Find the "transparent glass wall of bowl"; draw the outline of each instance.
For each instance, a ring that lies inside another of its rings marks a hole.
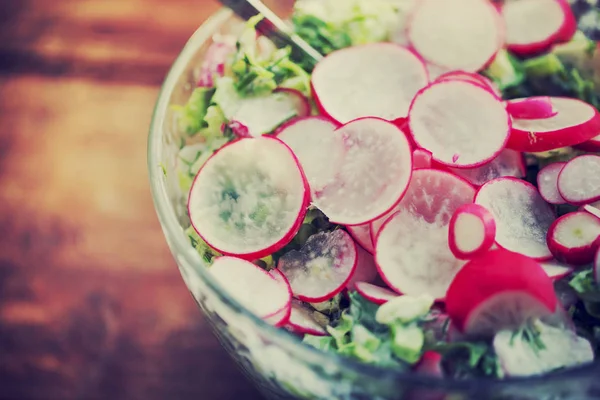
[[[174,117],[170,110],[171,105],[185,103],[194,86],[196,71],[214,35],[238,32],[242,24],[227,11],[221,11],[211,18],[193,35],[168,74],[157,103],[150,133],[148,161],[153,197],[163,231],[186,285],[211,325],[218,339],[248,377],[268,399],[272,399],[417,400],[587,400],[600,399],[600,365],[582,370],[576,370],[540,379],[504,382],[475,381],[463,382],[447,382],[376,368],[330,354],[326,354],[301,344],[298,338],[282,330],[278,330],[257,319],[220,289],[207,272],[205,264],[190,244],[184,232],[189,223],[185,207],[186,194],[181,192],[177,181],[176,158],[182,138],[175,126]]]

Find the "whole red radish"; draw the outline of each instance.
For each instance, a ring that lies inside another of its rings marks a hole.
[[[475,204],[465,204],[456,210],[450,221],[449,232],[449,245],[452,252],[458,259],[467,260],[478,256],[488,251],[495,242],[496,230],[495,220],[490,212],[482,206]]]
[[[600,245],[600,219],[589,213],[582,211],[577,211],[562,216],[555,221],[551,226],[548,232],[547,239],[549,248],[556,259],[562,262],[576,266],[589,264],[593,261],[595,253]]]

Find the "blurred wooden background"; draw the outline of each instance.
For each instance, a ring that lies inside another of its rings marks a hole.
[[[146,139],[151,114],[160,84],[173,60],[195,28],[220,6],[214,0],[0,0],[0,399],[128,399],[256,399],[260,398],[219,346],[185,288],[166,245],[152,206],[146,170]]]

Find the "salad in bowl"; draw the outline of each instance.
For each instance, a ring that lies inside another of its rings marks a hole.
[[[580,12],[565,0],[297,0],[291,20],[296,32],[325,57],[317,63],[294,55],[289,48],[278,48],[257,30],[260,14],[244,23],[222,13],[203,31],[203,56],[194,58],[190,42],[171,72],[159,100],[150,139],[150,169],[161,166],[162,175],[151,174],[157,211],[188,287],[207,314],[224,344],[270,398],[405,398],[600,399],[598,386],[600,341],[600,165],[600,57],[593,30],[580,23]],[[187,98],[175,102],[176,85]]]

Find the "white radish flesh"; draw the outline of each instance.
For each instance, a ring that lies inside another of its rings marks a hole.
[[[582,206],[582,210],[587,212],[597,217],[598,218],[600,218],[600,209],[596,207],[598,206],[597,203],[596,206],[595,206],[591,204],[587,205]]]
[[[368,300],[376,304],[383,304],[398,297],[398,294],[386,288],[380,287],[367,282],[357,282],[355,286],[356,290],[360,294]]]
[[[338,125],[324,117],[308,117],[293,120],[281,127],[275,136],[288,145],[297,157],[303,169],[312,190],[320,190],[335,179],[335,174],[341,167],[345,151],[344,145],[341,136],[334,133]]]
[[[348,226],[346,227],[348,231],[359,245],[368,252],[372,254],[374,253],[374,246],[371,237],[370,224],[360,225]]]
[[[524,181],[514,178],[499,178],[489,182],[480,188],[475,198],[475,203],[480,204],[492,213],[496,222],[496,244],[501,247],[510,251],[522,254],[538,260],[547,260],[553,258],[546,241],[546,235],[550,226],[556,218],[553,210],[544,200],[534,186]]]
[[[501,101],[493,94],[481,86],[466,81],[451,80],[437,82],[420,91],[413,101],[409,114],[409,128],[417,145],[431,152],[434,160],[448,166],[462,168],[475,167],[491,161],[503,150],[510,134],[510,119],[506,110]]]
[[[216,259],[209,270],[214,279],[226,290],[228,294],[237,300],[241,305],[246,307],[260,317],[268,319],[280,312],[288,306],[291,301],[291,294],[285,284],[283,284],[261,268],[252,263],[238,258],[224,256]]]
[[[552,106],[557,113],[552,118],[524,119],[513,118],[511,135],[507,147],[518,151],[531,152],[542,152],[583,143],[596,136],[600,130],[600,115],[594,107],[577,99],[558,97],[551,97]],[[531,100],[536,98],[528,98]]]
[[[564,166],[559,175],[558,180],[558,189],[562,197],[568,202],[574,205],[581,205],[591,203],[600,200],[600,156],[594,155],[582,155],[571,160]]]
[[[332,222],[347,225],[363,225],[383,215],[396,205],[406,191],[412,172],[412,156],[409,141],[401,129],[389,122],[376,118],[364,118],[349,123],[341,127],[335,132],[343,141],[345,152],[340,168],[336,172],[336,180],[320,190],[312,189],[312,203],[326,214]]]
[[[519,254],[499,249],[490,251],[472,260],[459,271],[449,288],[446,299],[446,309],[454,325],[462,332],[473,335],[487,335],[491,336],[502,329],[517,329],[532,319],[552,315],[556,310],[558,302],[552,281],[547,275],[538,262]]]
[[[553,280],[559,280],[569,275],[574,271],[573,267],[560,262],[556,260],[551,260],[549,261],[540,262],[540,264],[549,277]]]
[[[411,295],[427,294],[436,299],[443,299],[447,289],[454,276],[465,262],[456,259],[448,247],[448,227],[452,216],[457,209],[464,204],[472,203],[475,190],[465,181],[445,171],[426,169],[415,171],[408,190],[398,207],[399,211],[390,218],[379,232],[375,245],[376,260],[380,275],[390,288],[400,293]]]
[[[278,264],[278,269],[285,275],[289,282],[293,293],[300,300],[310,302],[320,302],[330,299],[340,292],[348,283],[356,269],[357,263],[357,251],[356,246],[349,234],[342,230],[337,230],[332,232],[323,232],[310,236],[300,251],[292,250],[281,257]]]
[[[508,149],[504,149],[499,155],[490,162],[479,167],[471,168],[449,168],[450,171],[456,175],[465,179],[475,186],[481,186],[491,180],[502,177],[513,177],[522,178],[526,176],[526,169],[524,157],[520,152]]]
[[[428,169],[432,167],[432,156],[429,151],[422,149],[418,148],[413,151],[413,169]]]
[[[299,334],[308,334],[318,336],[323,336],[327,334],[327,332],[313,317],[309,308],[301,303],[294,300],[291,305],[291,311],[288,323],[287,323],[286,327],[292,331]]]
[[[450,222],[449,233],[449,245],[452,252],[458,259],[467,260],[488,251],[495,242],[496,227],[494,219],[490,212],[480,205],[474,204],[466,204],[457,209]]]
[[[251,260],[262,258],[280,249],[291,240],[299,228],[304,218],[309,199],[309,188],[303,173],[293,153],[283,142],[271,137],[262,137],[253,139],[241,139],[223,147],[212,156],[202,167],[193,183],[188,202],[188,210],[192,225],[201,237],[213,248],[226,255],[234,255]]]
[[[538,119],[549,118],[554,116],[558,113],[554,108],[550,97],[543,97],[526,98],[524,99],[510,100],[506,102],[506,107],[511,117],[518,119]]]
[[[551,251],[557,260],[576,266],[589,264],[593,261],[595,253],[600,245],[600,219],[595,216],[584,211],[579,211],[564,215],[556,220],[552,225],[548,233],[548,244]]]
[[[537,183],[540,194],[544,199],[546,201],[551,204],[558,205],[568,203],[561,195],[558,189],[558,177],[566,162],[556,162],[546,166],[538,172],[537,179]]]
[[[575,33],[573,17],[568,6],[563,7],[562,0],[522,0],[505,2],[501,8],[506,26],[506,38],[507,48],[514,53],[522,55],[534,54],[548,49],[552,44],[560,40],[569,40],[568,33],[572,31],[571,36]]]
[[[324,113],[343,124],[359,118],[368,116],[377,117],[392,121],[407,115],[411,100],[420,89],[428,84],[428,77],[424,63],[411,51],[398,45],[387,43],[379,43],[351,47],[331,53],[318,64],[312,74],[312,86],[317,103]]]
[[[410,20],[408,28],[408,37],[415,50],[427,61],[452,70],[463,70],[469,72],[475,72],[481,69],[491,61],[503,43],[503,36],[502,21],[498,13],[490,2],[479,0],[422,0],[416,8]]]

